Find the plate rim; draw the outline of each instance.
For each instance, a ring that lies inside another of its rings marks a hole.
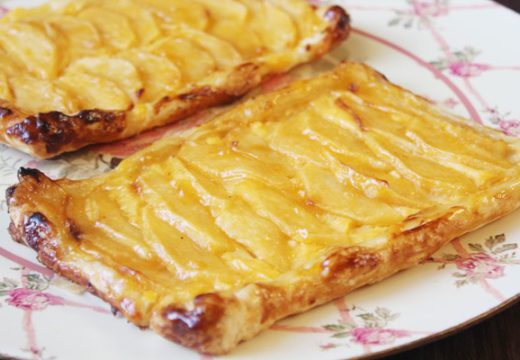
[[[418,348],[441,340],[462,332],[496,316],[520,303],[520,291],[501,302],[491,307],[487,310],[476,315],[464,321],[434,333],[397,346],[390,346],[389,348],[376,351],[365,355],[350,357],[347,356],[343,359],[358,360],[365,360],[380,359],[384,357],[398,354]],[[11,357],[9,354],[4,354],[0,352],[0,359],[3,359],[5,355],[7,359],[22,360],[22,358]],[[501,7],[518,15],[516,12],[500,4]],[[30,262],[34,262],[32,258]]]

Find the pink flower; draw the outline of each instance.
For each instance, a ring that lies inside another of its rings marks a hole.
[[[476,261],[470,258],[466,258],[468,259],[460,259],[455,261],[456,266],[461,270],[465,271],[468,275],[473,274],[477,266],[478,261]]]
[[[500,120],[499,122],[499,126],[504,133],[510,136],[513,136],[520,137],[520,120]]]
[[[44,310],[47,306],[52,305],[65,305],[65,300],[60,297],[43,292],[38,290],[34,290],[25,288],[19,288],[17,289],[11,290],[8,292],[9,298],[5,301],[9,304],[23,310]]]
[[[501,278],[504,274],[504,267],[498,264],[496,259],[485,253],[482,252],[473,254],[469,257],[464,259],[460,259],[455,262],[456,266],[461,270],[465,271],[465,276],[475,276],[479,278],[494,279]]]
[[[405,337],[410,336],[409,332],[401,330],[397,330],[380,328],[372,327],[374,328],[368,327],[370,328],[357,328],[352,330],[351,334],[354,342],[364,345],[384,345],[393,343],[396,339]]]
[[[458,268],[465,271],[469,276],[475,272],[479,271],[483,264],[496,264],[496,259],[485,253],[481,252],[473,254],[467,258],[458,259],[455,263]]]
[[[497,279],[503,276],[504,274],[504,267],[499,265],[494,264],[496,265],[489,265],[485,268],[484,273],[483,272],[485,278],[490,279]]]
[[[490,68],[490,66],[485,64],[472,63],[465,61],[460,61],[449,64],[449,70],[453,75],[465,78],[473,77],[481,75],[482,73]]]
[[[413,3],[413,12],[416,16],[425,17],[437,17],[448,14],[449,9],[445,6],[436,2],[421,1],[417,1]]]

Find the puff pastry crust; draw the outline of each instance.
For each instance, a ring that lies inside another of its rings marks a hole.
[[[135,325],[151,328],[168,339],[208,354],[223,354],[286,316],[302,312],[422,262],[451,240],[512,212],[520,206],[520,141],[440,111],[426,100],[392,84],[368,66],[346,62],[332,72],[247,101],[188,134],[164,139],[129,158],[111,173],[84,181],[52,180],[37,170],[21,169],[18,183],[7,191],[12,238],[37,250],[39,260],[54,271],[78,283],[111,304]]]
[[[343,41],[350,32],[349,15],[340,6],[320,7],[309,5],[305,0],[122,0],[117,2],[101,0],[55,0],[36,8],[16,9],[0,20],[0,141],[39,158],[48,158],[95,143],[109,142],[131,136],[152,128],[177,121],[205,108],[230,102],[240,97],[270,76],[285,72],[298,65],[318,58]]]

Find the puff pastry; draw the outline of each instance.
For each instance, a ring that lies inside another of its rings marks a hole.
[[[318,58],[346,38],[350,29],[348,14],[339,6],[321,7],[310,5],[303,0],[173,0],[55,0],[35,8],[15,9],[0,21],[0,141],[40,158],[47,158],[94,143],[108,142],[132,136],[145,130],[176,121],[207,107],[231,102],[246,93],[268,76],[288,71],[295,66]]]
[[[310,309],[425,260],[445,243],[515,210],[520,204],[520,142],[498,132],[443,113],[424,99],[394,85],[368,66],[347,62],[331,72],[248,101],[187,134],[164,139],[129,158],[111,173],[84,181],[52,180],[36,170],[21,169],[18,184],[7,191],[12,238],[33,247],[41,262],[58,273],[82,285],[112,305],[135,325],[151,328],[168,339],[205,353],[223,354],[284,317]]]

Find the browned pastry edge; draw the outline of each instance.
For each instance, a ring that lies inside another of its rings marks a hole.
[[[73,115],[69,116],[59,112],[54,112],[42,113],[25,117],[20,111],[0,108],[4,113],[9,114],[4,118],[8,121],[14,118],[23,120],[7,128],[6,132],[6,136],[17,139],[27,145],[36,148],[42,146],[46,154],[55,154],[60,153],[64,146],[75,144],[80,147],[93,142],[102,142],[122,132],[125,126],[125,116],[124,112],[109,112],[98,110],[85,110]]]
[[[81,111],[77,114],[69,116],[56,111],[47,113],[29,114],[15,108],[0,100],[0,140],[13,147],[39,158],[50,158],[65,152],[73,151],[90,144],[110,142],[134,135],[137,133],[126,133],[128,111],[113,112],[94,109]],[[185,93],[170,97],[166,96],[155,105],[155,115],[161,119],[156,127],[177,121],[210,107],[229,103],[239,98],[258,85],[268,76],[275,74],[261,63],[249,62],[236,66],[230,73],[221,87],[202,86]],[[347,12],[339,6],[332,6],[324,12],[324,19],[329,25],[324,31],[322,41],[307,48],[310,56],[309,61],[319,58],[347,38],[350,32],[350,18]]]
[[[322,262],[318,271],[303,273],[295,280],[284,283],[255,283],[233,292],[221,292],[200,295],[187,305],[170,304],[154,310],[149,320],[128,313],[123,303],[93,287],[84,273],[73,264],[62,261],[58,247],[60,242],[59,227],[63,228],[65,224],[52,224],[45,215],[29,208],[19,199],[36,187],[60,186],[37,170],[21,169],[19,176],[20,183],[8,189],[6,195],[12,222],[8,228],[14,240],[30,246],[37,251],[39,261],[49,268],[84,287],[109,303],[139,327],[149,327],[168,339],[201,352],[212,354],[222,354],[230,351],[241,342],[251,338],[280,319],[304,311],[342,296],[357,288],[377,282],[393,274],[427,259],[441,247],[453,239],[493,221],[517,209],[520,205],[520,182],[516,181],[496,187],[485,196],[477,194],[469,198],[466,206],[454,206],[447,209],[439,216],[435,216],[417,224],[417,216],[407,219],[392,235],[385,245],[371,248],[361,246],[337,249]]]

